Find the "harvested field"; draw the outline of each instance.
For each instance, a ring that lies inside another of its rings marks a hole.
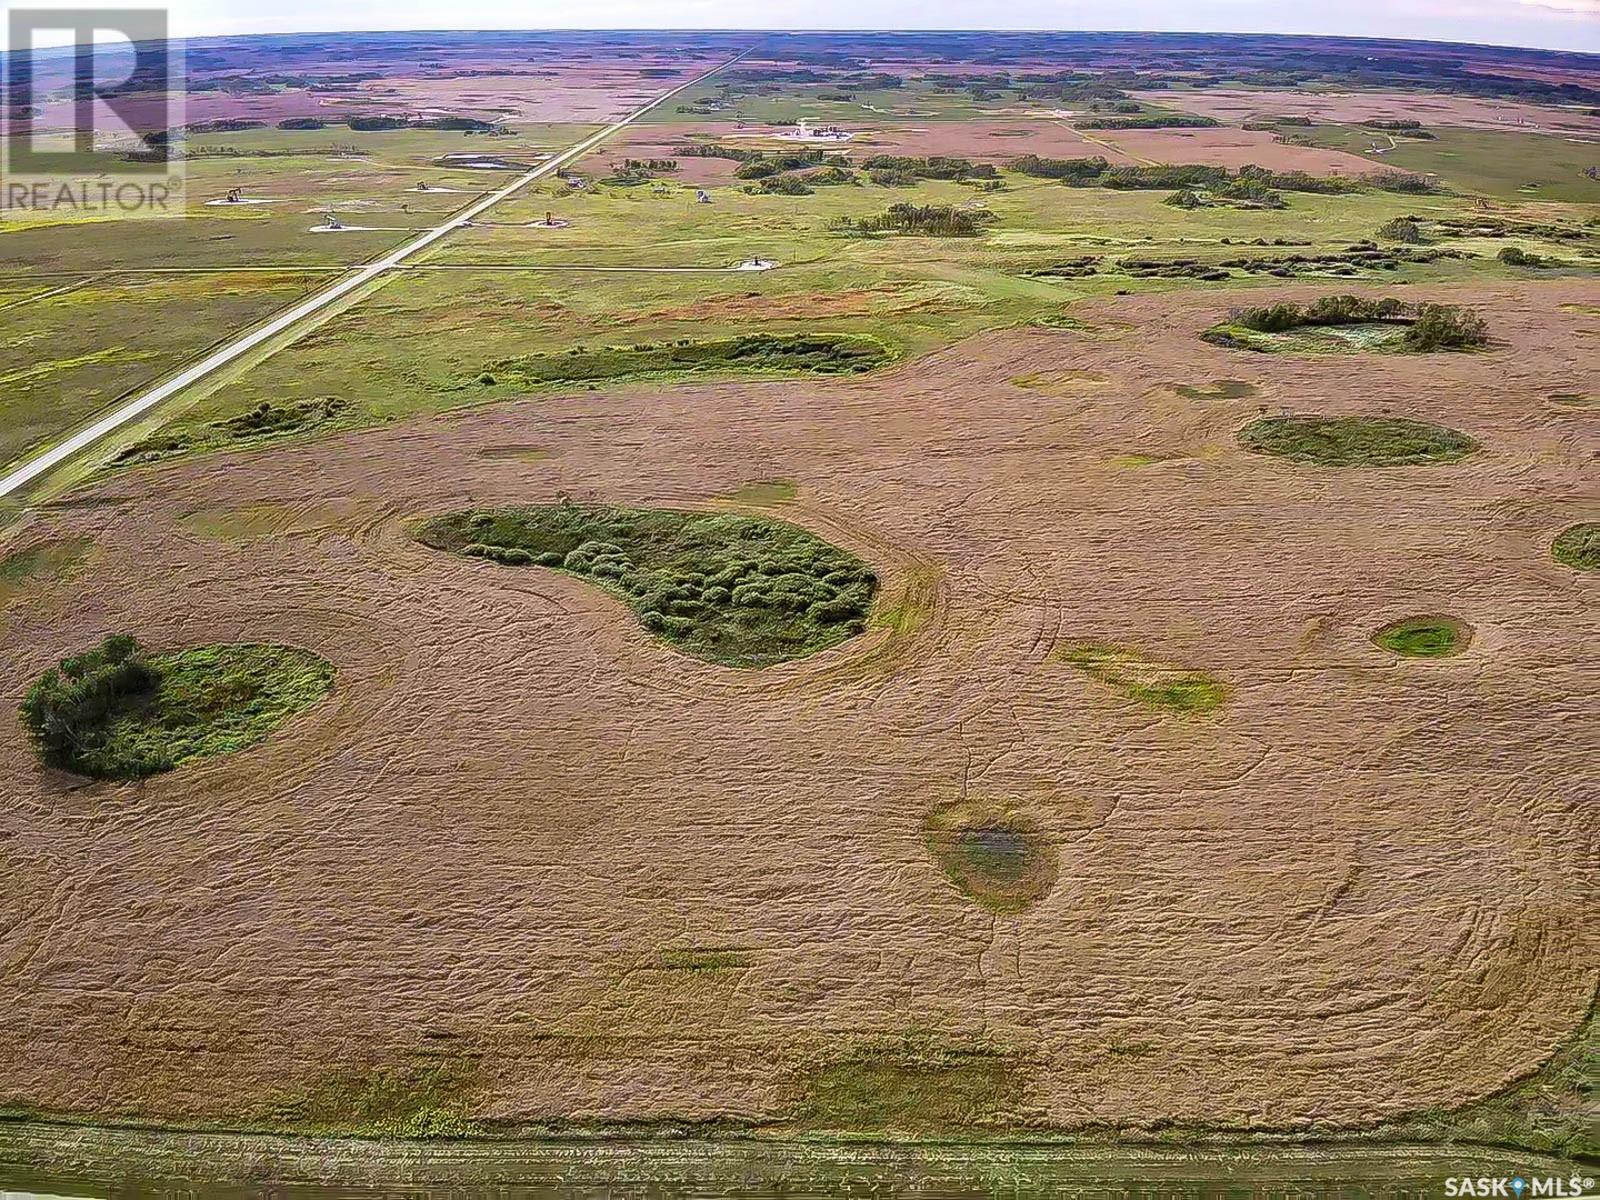
[[[1510,129],[1522,132],[1545,130],[1584,132],[1600,138],[1600,120],[1576,110],[1462,96],[1408,92],[1323,92],[1210,88],[1184,94],[1184,109],[1232,123],[1260,117],[1307,116],[1320,123],[1338,124],[1380,120],[1420,120],[1424,126],[1450,126],[1484,129]],[[1170,92],[1132,92],[1150,103],[1170,102]]]
[[[1280,171],[1300,170],[1313,175],[1338,175],[1356,177],[1388,169],[1381,162],[1337,150],[1277,143],[1270,132],[1226,127],[1207,129],[1093,130],[1092,137],[1137,163],[1201,164],[1223,166],[1233,169],[1252,164]]]
[[[1105,299],[1072,310],[1100,332],[1017,328],[867,376],[575,392],[256,451],[134,469],[28,514],[7,548],[93,544],[71,575],[31,570],[6,598],[1,707],[61,656],[124,628],[152,647],[206,640],[303,646],[337,669],[335,692],[264,743],[129,787],[89,784],[38,767],[15,721],[0,727],[0,961],[9,1001],[0,1090],[50,1110],[440,1132],[480,1119],[729,1118],[793,1128],[994,1129],[1095,1124],[1322,1129],[1472,1101],[1534,1070],[1586,1017],[1596,985],[1593,786],[1587,783],[1600,625],[1594,578],[1554,561],[1554,534],[1593,516],[1594,422],[1543,402],[1584,376],[1596,326],[1582,281],[1425,289],[1490,316],[1498,345],[1482,355],[1250,359],[1251,396],[1229,387],[1240,357],[1196,337],[1246,299],[1224,291]],[[781,500],[781,517],[871,564],[881,587],[866,633],[804,660],[747,672],[691,659],[645,632],[616,597],[555,571],[498,569],[414,543],[413,518],[470,507],[556,502],[713,511]],[[1483,448],[1457,463],[1336,473],[1245,452],[1232,436],[1264,408],[1417,419],[1460,429]],[[930,813],[966,813],[966,863],[1041,884],[1005,913],[965,895],[929,847]],[[1389,621],[1446,611],[1475,630],[1462,654],[1402,667],[1370,637]],[[1144,704],[1108,677],[1147,686],[1150,663],[1226,681],[1226,702],[1200,715]],[[323,514],[244,539],[208,537],[192,520],[220,510]],[[1085,645],[1124,656],[1094,677],[1066,657]],[[1007,382],[1027,375],[1108,381],[1057,393]],[[1134,472],[1110,461],[1136,445],[1152,460]],[[1033,837],[1053,855],[1049,872],[1026,859]]]
[[[602,33],[546,36],[536,48],[494,34],[463,43],[460,34],[369,34],[367,44],[352,55],[349,45],[325,38],[267,37],[220,47],[195,47],[185,111],[187,123],[242,119],[267,122],[310,117],[342,122],[351,116],[398,115],[414,119],[461,115],[491,122],[609,123],[664,89],[724,60],[740,48],[736,41],[716,35],[692,35],[692,44],[672,49],[638,44],[638,35]],[[73,121],[71,100],[52,98],[34,120],[40,130],[71,129]],[[59,66],[46,71],[45,81],[59,83]],[[588,41],[586,49],[574,53],[574,41]],[[420,53],[429,62],[404,61]]]

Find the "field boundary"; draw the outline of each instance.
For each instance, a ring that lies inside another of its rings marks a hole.
[[[643,1135],[411,1140],[182,1130],[162,1127],[77,1125],[28,1120],[0,1123],[0,1187],[137,1179],[161,1180],[163,1186],[292,1184],[382,1187],[610,1183],[623,1171],[630,1178],[693,1186],[759,1180],[771,1185],[932,1182],[977,1184],[1000,1171],[1011,1186],[1042,1187],[1090,1183],[1205,1182],[1223,1178],[1261,1183],[1365,1182],[1375,1186],[1406,1178],[1436,1180],[1443,1175],[1501,1175],[1516,1171],[1563,1177],[1573,1172],[1574,1160],[1489,1146],[1233,1139],[1170,1146],[1043,1138],[1029,1141],[852,1140]]]

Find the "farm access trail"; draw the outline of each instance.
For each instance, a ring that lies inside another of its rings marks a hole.
[[[136,394],[107,415],[11,469],[0,478],[0,498],[11,495],[166,400],[281,335],[296,333],[308,320],[364,286],[374,283],[441,239],[463,227],[534,182],[572,162],[663,103],[733,65],[750,52],[748,48],[728,60],[662,94],[635,111],[527,171],[509,183],[457,211],[448,220],[342,278],[259,327],[225,343],[198,362],[153,387]]]

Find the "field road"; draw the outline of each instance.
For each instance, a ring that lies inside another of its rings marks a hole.
[[[401,264],[537,180],[560,169],[666,101],[732,65],[748,54],[749,49],[667,92],[627,116],[555,156],[457,212],[450,219],[326,288],[260,327],[232,341],[165,382],[128,400],[114,411],[0,477],[0,497],[8,496],[179,392],[295,326]]]

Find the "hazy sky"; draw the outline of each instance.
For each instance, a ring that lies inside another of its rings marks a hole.
[[[447,6],[435,0],[242,0],[172,0],[176,33],[192,35],[293,31],[455,28],[687,28],[905,29],[999,27],[1014,29],[1113,30],[1186,30],[1344,34],[1519,45],[1600,52],[1600,0],[1182,0],[1008,0],[975,6],[966,0],[680,0],[468,0]],[[57,7],[62,0],[31,0],[30,7]]]

